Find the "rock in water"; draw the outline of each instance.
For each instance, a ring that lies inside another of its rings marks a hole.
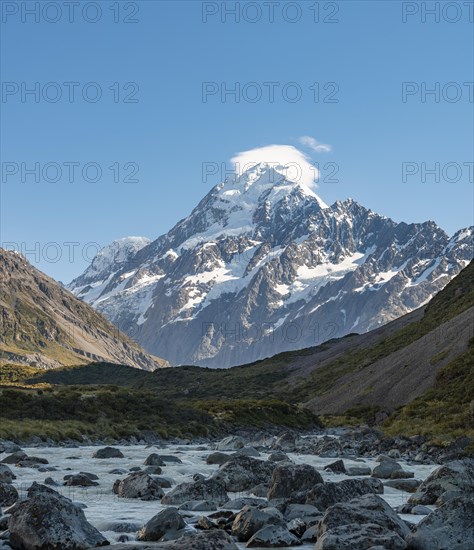
[[[160,512],[150,519],[143,528],[138,531],[137,538],[140,541],[160,541],[167,535],[171,535],[171,538],[176,538],[180,536],[177,532],[183,529],[186,524],[176,508],[170,507]]]
[[[172,541],[140,545],[134,544],[121,544],[114,546],[114,550],[156,550],[160,549],[173,550],[239,550],[237,546],[229,535],[224,531],[219,529],[207,531],[189,533],[185,533],[182,537],[175,541]]]
[[[225,486],[226,490],[234,492],[245,491],[257,485],[270,483],[275,465],[275,463],[264,461],[241,455],[234,455],[225,463],[220,468],[211,478],[220,482]]]
[[[282,547],[297,546],[302,544],[300,540],[291,533],[290,533],[286,527],[275,525],[270,525],[261,529],[255,533],[245,546],[249,548],[271,548]]]
[[[35,484],[28,492],[28,499],[17,504],[13,511],[9,522],[10,544],[14,550],[84,550],[109,545],[109,543],[96,528],[87,521],[83,511],[69,500],[51,489]]]
[[[469,550],[474,548],[474,498],[470,497],[457,497],[450,500],[438,509],[432,512],[421,521],[417,525],[414,533],[410,534],[407,539],[410,550]]]
[[[367,479],[348,479],[335,483],[330,482],[317,485],[306,495],[306,504],[310,504],[321,510],[326,510],[328,507],[338,503],[351,501],[356,496],[361,496],[365,494],[382,494],[384,490],[383,485],[378,479],[372,478]]]
[[[387,550],[405,550],[407,546],[406,542],[395,532],[390,531],[385,528],[375,524],[350,524],[334,528],[318,538],[314,550],[368,550],[377,547],[383,548]]]
[[[449,491],[453,491],[452,495],[455,496],[458,492],[474,494],[474,458],[468,458],[466,459],[454,461],[442,466],[431,473],[425,481],[423,481],[415,493],[410,497],[409,502],[413,504],[419,504],[428,505],[435,504],[438,498]]]
[[[122,452],[118,449],[111,447],[106,447],[101,449],[100,449],[93,453],[93,458],[105,459],[108,458],[124,458],[124,456]]]
[[[184,502],[196,500],[209,500],[214,501],[220,504],[228,501],[229,499],[224,485],[220,482],[211,478],[211,479],[194,482],[181,483],[175,487],[162,498],[162,504],[169,505],[179,505],[184,503]]]
[[[215,450],[221,451],[236,450],[240,449],[244,447],[244,442],[242,438],[238,436],[228,436],[220,441],[217,445]]]
[[[297,465],[289,464],[283,464],[276,467],[273,472],[270,488],[268,492],[268,499],[289,498],[291,494],[304,491],[308,491],[318,484],[324,483],[322,477],[314,467],[306,464]]]
[[[385,528],[390,531],[394,531],[404,539],[410,532],[408,526],[397,514],[385,500],[373,494],[367,494],[360,497],[353,499],[348,502],[335,504],[327,509],[319,525],[319,535],[321,536],[325,533],[343,525],[358,524],[375,524]]]
[[[285,526],[284,522],[280,519],[273,515],[269,514],[264,511],[254,507],[246,506],[237,514],[232,525],[232,534],[241,542],[246,542],[256,533],[264,527],[270,525],[278,525]]]
[[[0,464],[0,483],[11,483],[16,477],[13,473],[11,469],[5,464]]]
[[[164,492],[159,483],[147,474],[143,472],[136,472],[131,474],[122,480],[118,480],[114,483],[113,492],[122,498],[138,498],[142,500],[159,500],[164,496]]]
[[[10,506],[18,500],[19,496],[17,491],[15,487],[9,483],[0,483],[0,506],[5,507]]]

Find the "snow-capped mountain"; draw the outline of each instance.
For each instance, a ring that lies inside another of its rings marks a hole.
[[[473,228],[460,230],[451,238],[433,222],[406,224],[381,216],[350,199],[328,206],[309,188],[286,177],[283,168],[262,163],[214,187],[188,216],[167,233],[152,242],[137,238],[119,240],[100,252],[87,270],[67,287],[77,296],[90,303],[150,352],[166,359],[172,364],[195,364],[214,367],[227,367],[252,361],[283,351],[311,346],[348,333],[368,331],[418,307],[443,288],[473,258]]]

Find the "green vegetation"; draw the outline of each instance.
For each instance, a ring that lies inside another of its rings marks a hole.
[[[440,370],[436,378],[435,385],[418,398],[394,413],[384,424],[384,431],[391,436],[400,434],[409,435],[421,434],[442,441],[448,441],[458,437],[467,436],[474,440],[474,338],[471,338],[468,350]]]

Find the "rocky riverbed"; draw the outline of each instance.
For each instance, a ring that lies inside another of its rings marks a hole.
[[[407,443],[381,453],[379,446],[371,446],[357,435],[351,438],[364,444],[351,447],[344,446],[344,438],[311,434],[304,436],[286,433],[278,437],[262,433],[250,437],[230,436],[218,442],[191,442],[64,447],[19,447],[10,443],[0,444],[0,532],[0,548],[25,550],[57,548],[75,550],[110,545],[122,550],[162,548],[207,550],[280,547],[325,550],[404,550],[472,550],[474,546],[474,459],[448,461],[441,466],[430,459],[429,453]]]

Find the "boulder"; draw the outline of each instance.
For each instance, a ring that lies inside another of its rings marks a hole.
[[[270,483],[275,465],[269,462],[241,455],[234,455],[213,474],[211,478],[223,484],[228,491],[236,492],[248,490],[254,486],[263,483]]]
[[[266,499],[251,497],[241,497],[236,499],[230,500],[221,507],[226,510],[236,510],[240,511],[245,506],[258,506],[266,504]]]
[[[327,509],[319,525],[319,535],[321,536],[326,532],[343,525],[358,524],[375,524],[385,528],[390,531],[394,531],[404,539],[410,532],[407,525],[397,514],[386,501],[374,494],[367,494],[346,502],[335,504]]]
[[[406,541],[395,532],[390,531],[383,527],[375,524],[350,524],[340,526],[326,532],[320,537],[317,540],[314,550],[368,550],[378,546],[388,550],[405,550],[407,547]]]
[[[346,469],[343,460],[340,459],[324,467],[324,470],[327,470],[337,474],[342,474],[346,472]]]
[[[320,510],[325,510],[329,507],[335,504],[352,500],[356,496],[361,496],[365,494],[383,494],[383,485],[378,479],[369,478],[367,479],[348,479],[337,482],[329,482],[317,485],[310,491],[306,495],[306,504],[311,504]]]
[[[117,480],[114,484],[113,491],[119,498],[138,498],[145,501],[152,500],[159,500],[164,496],[164,492],[159,483],[147,474],[143,472],[137,472],[131,474],[122,480]]]
[[[390,479],[394,473],[402,471],[402,466],[395,461],[391,460],[382,460],[379,465],[374,468],[372,472],[372,477],[384,479]]]
[[[228,461],[231,457],[230,455],[217,451],[215,451],[208,456],[206,460],[206,463],[212,465],[216,464],[217,465],[221,465]]]
[[[242,438],[238,436],[228,436],[220,441],[216,446],[216,450],[221,451],[239,450],[244,447],[244,442]]]
[[[353,467],[355,466],[346,468],[346,475],[351,476],[370,476],[372,472],[369,466],[359,466]]]
[[[144,464],[146,466],[164,466],[165,464],[161,456],[156,453],[152,453],[145,459]]]
[[[235,454],[253,457],[259,457],[262,455],[253,447],[242,447],[244,448],[238,450]]]
[[[474,547],[474,498],[470,497],[455,497],[447,502],[438,509],[432,512],[419,522],[416,527],[414,532],[408,536],[407,540],[411,550],[469,550]]]
[[[13,452],[13,453],[6,457],[1,460],[1,463],[6,464],[16,464],[21,461],[26,459],[27,458],[27,454],[23,451],[19,451]]]
[[[13,473],[11,469],[5,464],[0,464],[0,483],[11,483],[16,477]]]
[[[142,541],[160,541],[168,539],[168,540],[178,538],[181,534],[177,532],[185,528],[186,524],[184,520],[176,508],[170,507],[161,511],[150,519],[137,533],[137,540]]]
[[[16,489],[12,484],[8,483],[0,483],[0,506],[5,507],[13,505],[17,501],[19,497],[18,493]]]
[[[203,511],[201,512],[215,511],[217,510],[217,506],[215,501],[205,500],[197,500],[195,501],[189,501],[185,502],[179,506],[179,509],[185,511]]]
[[[187,501],[200,500],[211,500],[221,504],[229,500],[227,495],[225,486],[220,481],[211,478],[211,479],[194,482],[188,482],[179,484],[175,487],[162,498],[162,504],[169,505],[180,505]]]
[[[255,507],[245,506],[237,515],[232,525],[232,534],[241,542],[246,542],[256,533],[265,526],[272,525],[279,525],[284,526],[285,524],[282,520],[275,516]]]
[[[417,489],[421,483],[421,481],[413,479],[397,479],[395,480],[389,480],[384,482],[384,486],[387,486],[405,492],[414,493]]]
[[[276,450],[269,455],[268,460],[273,462],[277,462],[288,461],[290,460],[288,456],[283,451],[277,450]]]
[[[295,546],[302,545],[301,541],[291,533],[286,527],[278,525],[268,525],[255,533],[246,544],[246,547],[251,548],[273,548]]]
[[[460,491],[463,493],[474,493],[474,458],[468,458],[451,462],[438,468],[429,475],[421,484],[415,493],[410,497],[409,502],[413,504],[419,504],[428,505],[435,504],[438,498],[444,493],[448,491]]]
[[[318,509],[312,505],[302,504],[290,504],[286,507],[284,516],[287,521],[300,518],[309,517],[317,517],[321,515]]]
[[[124,458],[124,456],[122,452],[118,449],[108,446],[107,447],[99,449],[93,453],[92,457],[95,458],[101,459],[114,458]]]
[[[87,521],[83,511],[69,500],[51,489],[34,483],[35,486],[28,491],[28,499],[17,504],[13,510],[9,522],[10,544],[14,550],[50,550],[54,549],[69,550],[84,550],[108,545],[109,543],[98,530]]]
[[[95,481],[91,480],[89,476],[80,473],[80,474],[71,475],[65,476],[65,480],[64,485],[67,486],[78,486],[85,487],[96,486],[100,484]]]
[[[287,452],[291,452],[295,451],[296,447],[296,439],[294,435],[288,432],[285,432],[278,437],[273,445],[274,450],[279,450]]]
[[[275,467],[273,471],[271,482],[267,498],[269,499],[288,498],[294,493],[311,490],[315,485],[323,483],[323,479],[317,470],[312,466],[305,464],[296,465],[292,464],[282,464]]]

